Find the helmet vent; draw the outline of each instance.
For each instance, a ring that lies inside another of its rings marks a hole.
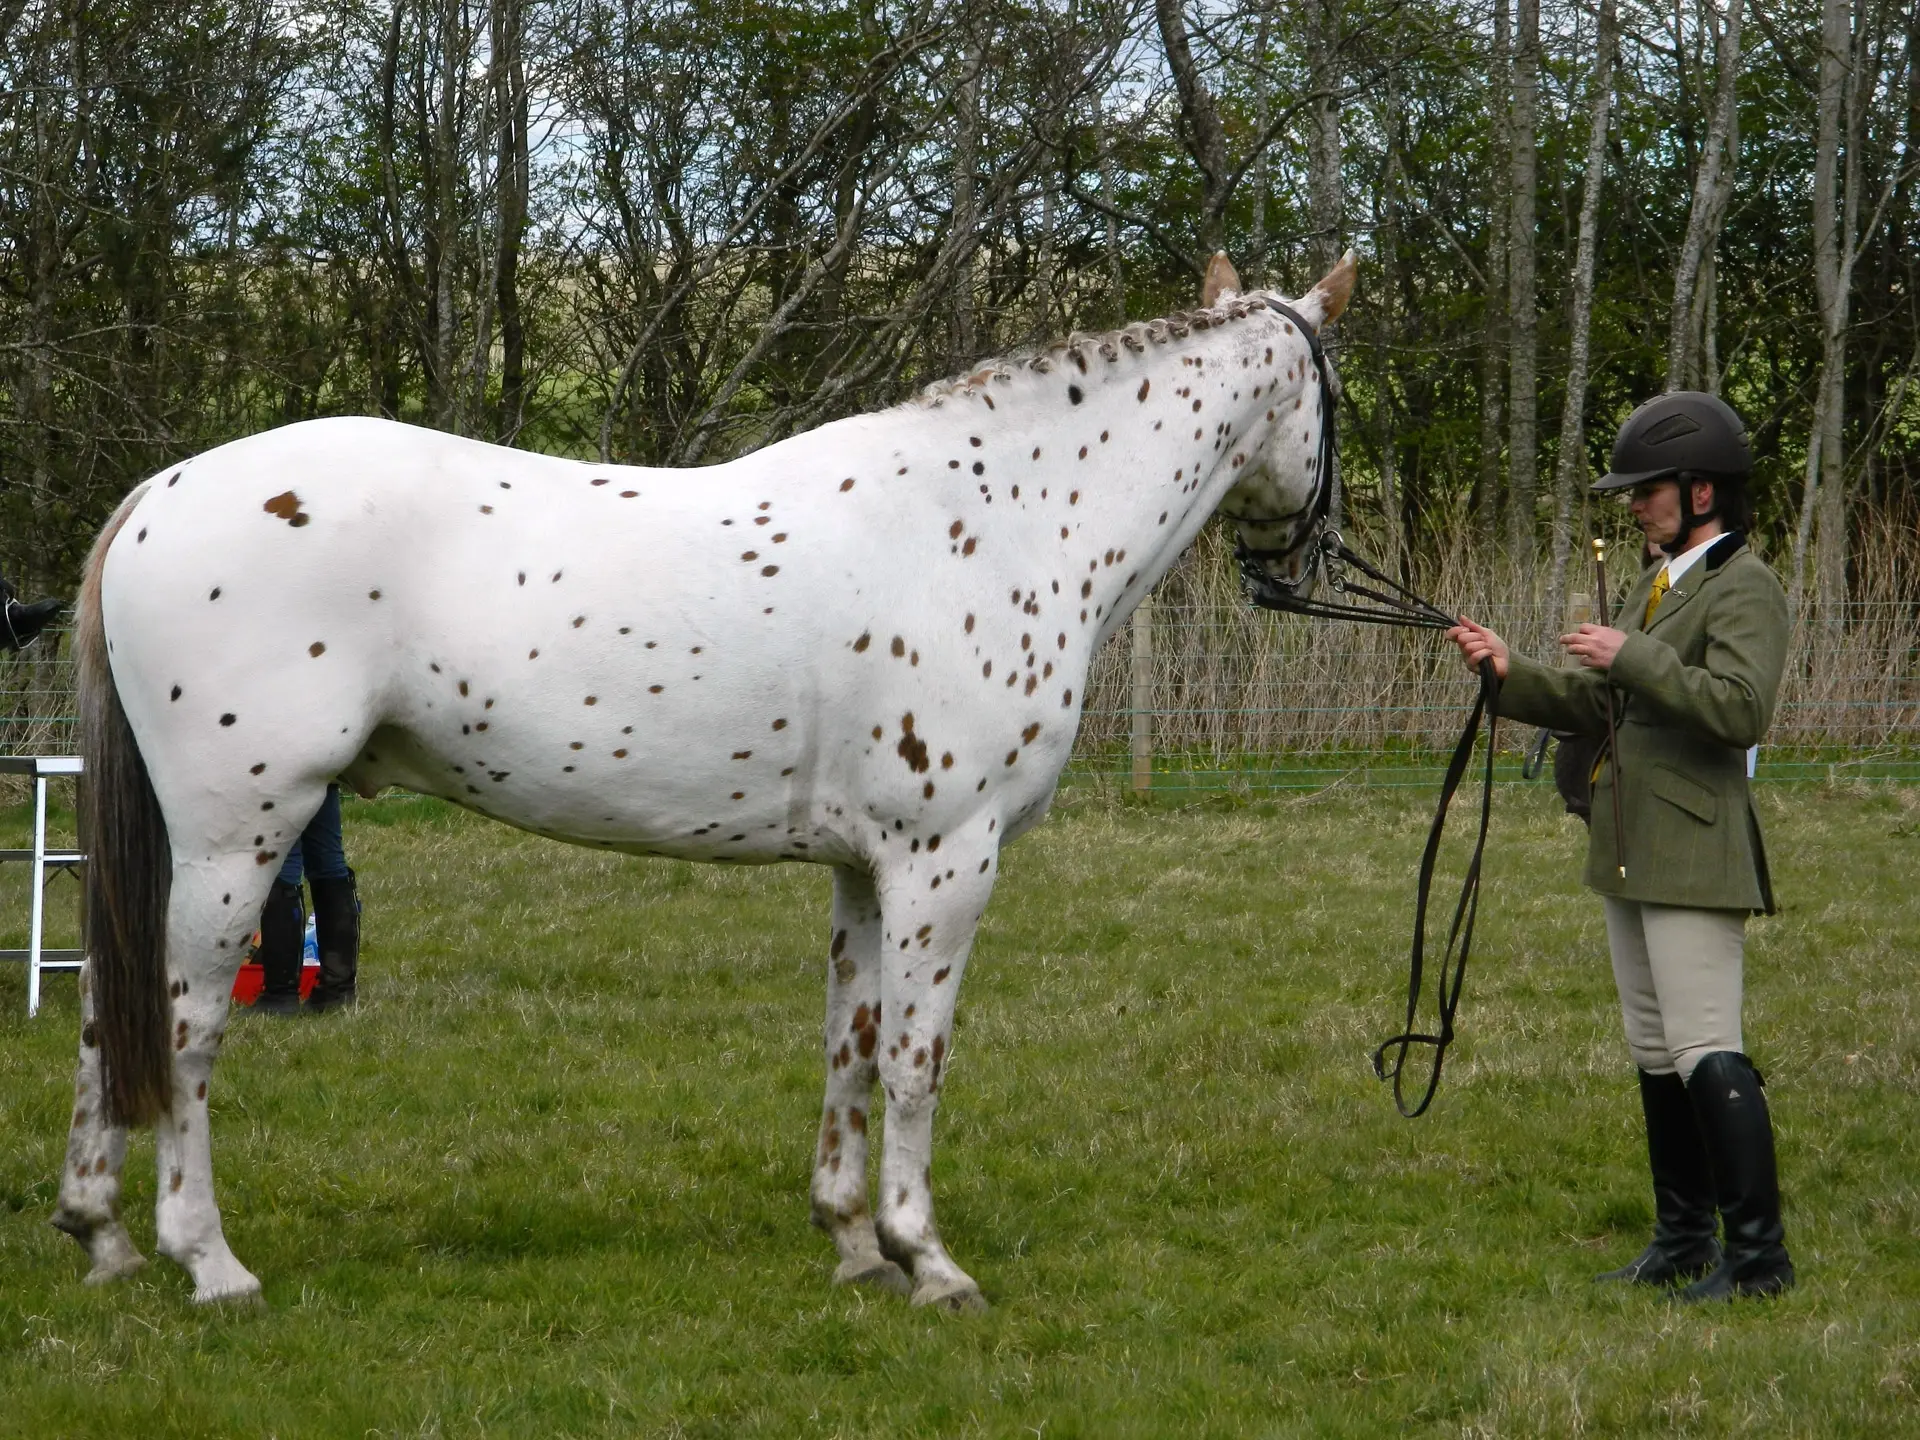
[[[1644,444],[1659,445],[1700,431],[1701,426],[1688,415],[1677,413],[1666,417],[1647,430],[1641,438]]]

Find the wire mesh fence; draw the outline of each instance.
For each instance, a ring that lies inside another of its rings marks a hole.
[[[1151,602],[1096,655],[1068,781],[1169,791],[1309,790],[1337,783],[1384,786],[1435,784],[1476,691],[1451,648],[1431,633],[1306,619],[1252,609],[1224,590],[1217,599]],[[1847,604],[1824,625],[1798,629],[1772,730],[1761,751],[1759,780],[1920,780],[1920,601]],[[0,754],[71,754],[74,746],[73,670],[65,634],[51,633],[25,653],[0,660]],[[1536,607],[1490,605],[1480,616],[1507,636],[1551,636]],[[1517,780],[1532,728],[1503,725],[1496,774]],[[1550,652],[1550,640],[1527,648]]]
[[[1453,649],[1433,633],[1278,615],[1240,605],[1154,603],[1135,616],[1152,638],[1116,637],[1096,659],[1072,775],[1156,790],[1311,789],[1339,781],[1370,785],[1434,784],[1478,690]],[[1773,725],[1756,774],[1759,779],[1920,779],[1920,604],[1856,603],[1822,627],[1797,630]],[[1536,606],[1484,606],[1477,617],[1509,637],[1551,634]],[[1502,726],[1497,775],[1517,780],[1534,728]]]
[[[37,642],[18,654],[0,654],[0,755],[75,754],[74,669],[66,632],[46,631]]]

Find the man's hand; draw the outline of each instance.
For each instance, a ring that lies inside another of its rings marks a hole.
[[[1462,616],[1459,624],[1446,632],[1446,638],[1459,648],[1468,667],[1476,672],[1482,660],[1491,659],[1497,677],[1503,681],[1507,678],[1509,649],[1505,642],[1494,632]]]
[[[1625,632],[1618,629],[1586,623],[1581,625],[1575,632],[1560,637],[1561,646],[1585,667],[1605,671],[1610,669],[1626,638]]]

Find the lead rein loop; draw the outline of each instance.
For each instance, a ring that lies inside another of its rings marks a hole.
[[[1372,1061],[1378,1078],[1392,1083],[1396,1108],[1408,1119],[1424,1114],[1437,1091],[1447,1050],[1455,1037],[1454,1021],[1471,946],[1493,787],[1499,680],[1490,658],[1480,662],[1480,693],[1450,761],[1421,863],[1410,962],[1405,1030],[1377,1048]],[[1310,504],[1296,515],[1253,524],[1296,524],[1288,545],[1280,549],[1250,547],[1241,533],[1234,553],[1255,606],[1310,616],[1431,630],[1450,630],[1457,621],[1352,550],[1326,523],[1337,466],[1334,378],[1314,328],[1286,304],[1267,296],[1266,304],[1300,329],[1318,369],[1323,413],[1319,460],[1320,483]],[[1440,1032],[1433,1036],[1414,1030],[1423,986],[1425,924],[1435,866],[1449,806],[1468,768],[1483,716],[1489,730],[1479,827],[1473,854],[1466,871],[1441,960],[1438,990]],[[1403,1086],[1407,1054],[1416,1044],[1434,1048],[1433,1066],[1418,1104],[1409,1109]],[[1290,555],[1304,541],[1311,543],[1301,575],[1289,582],[1269,574],[1265,562]],[[1332,591],[1361,604],[1308,599],[1316,573],[1323,570]],[[1372,584],[1358,583],[1345,572],[1357,571]],[[1398,1049],[1389,1066],[1387,1052]]]
[[[1396,1108],[1403,1117],[1416,1118],[1426,1111],[1438,1089],[1447,1050],[1456,1036],[1454,1022],[1471,948],[1492,799],[1497,738],[1499,680],[1490,657],[1479,664],[1480,691],[1448,767],[1421,862],[1417,887],[1416,914],[1410,955],[1405,1030],[1383,1042],[1373,1054],[1375,1077],[1392,1083]],[[1473,852],[1465,872],[1441,960],[1437,986],[1440,1027],[1437,1035],[1418,1032],[1415,1027],[1423,985],[1426,919],[1435,866],[1449,808],[1468,767],[1483,716],[1488,729],[1480,817]],[[1432,1067],[1418,1103],[1409,1108],[1405,1093],[1405,1067],[1409,1050],[1416,1045],[1433,1047]],[[1389,1063],[1386,1053],[1398,1049]]]
[[[1396,1109],[1406,1118],[1417,1118],[1429,1108],[1438,1088],[1448,1048],[1456,1037],[1454,1022],[1471,947],[1493,791],[1499,681],[1490,658],[1480,662],[1480,691],[1448,766],[1420,865],[1404,1030],[1378,1046],[1372,1061],[1376,1077],[1392,1084]],[[1449,630],[1457,621],[1352,550],[1336,531],[1323,529],[1316,537],[1302,576],[1291,584],[1269,576],[1262,561],[1284,552],[1252,549],[1241,539],[1235,551],[1253,603],[1261,607],[1312,616],[1428,630]],[[1437,858],[1450,806],[1469,766],[1483,718],[1488,730],[1479,822],[1473,853],[1464,875],[1439,966],[1437,1035],[1415,1029],[1424,984],[1426,922]],[[1414,1046],[1432,1047],[1432,1066],[1419,1100],[1410,1106],[1406,1092],[1406,1062]],[[1307,599],[1303,594],[1317,570],[1324,570],[1330,589],[1367,603],[1343,603]],[[1376,585],[1359,584],[1344,572],[1351,567]]]

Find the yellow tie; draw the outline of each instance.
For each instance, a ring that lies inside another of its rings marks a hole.
[[[1670,588],[1669,571],[1664,565],[1652,585],[1643,620],[1643,629],[1651,623],[1664,596]]]

